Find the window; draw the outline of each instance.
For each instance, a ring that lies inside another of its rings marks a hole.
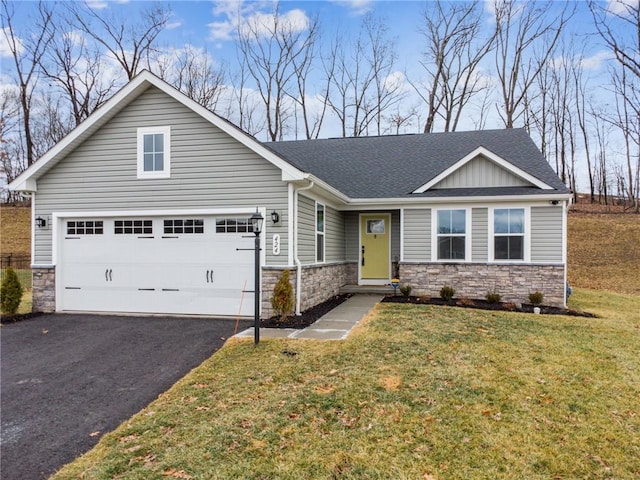
[[[204,233],[204,219],[173,219],[171,220],[164,220],[164,234],[200,234]]]
[[[170,127],[146,127],[137,129],[138,140],[137,157],[137,166],[138,178],[168,178],[170,175]]]
[[[494,260],[524,260],[524,235],[525,213],[523,208],[494,209]]]
[[[253,231],[252,225],[249,218],[224,218],[216,220],[216,233],[252,233]]]
[[[439,210],[437,213],[437,256],[438,260],[465,260],[467,243],[466,238],[466,210],[461,209],[459,210]]]
[[[103,221],[67,221],[67,235],[103,235]]]
[[[152,220],[115,220],[114,225],[114,232],[116,235],[125,234],[153,234]]]
[[[316,203],[316,262],[324,262],[325,244],[325,206],[319,203]]]
[[[366,221],[366,234],[385,234],[385,219],[373,219]]]

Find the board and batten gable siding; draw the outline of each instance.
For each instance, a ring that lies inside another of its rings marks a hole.
[[[472,262],[486,262],[488,259],[488,208],[472,208],[472,235],[471,239],[472,243]]]
[[[306,265],[315,263],[315,247],[316,241],[315,236],[316,232],[315,217],[315,209],[316,207],[315,200],[300,194],[298,197],[298,224],[297,228],[298,246],[298,257],[301,263]]]
[[[404,209],[404,233],[403,238],[404,242],[403,261],[410,262],[429,262],[431,259],[431,209],[427,208],[423,209]]]
[[[531,263],[563,263],[563,231],[564,215],[562,206],[533,206],[531,209]]]
[[[481,156],[471,160],[432,187],[433,189],[448,188],[496,187],[530,186],[529,183],[509,172],[500,166]]]
[[[326,262],[341,262],[345,261],[345,232],[344,215],[332,207],[326,206],[325,209],[325,258]]]
[[[91,211],[162,210],[264,207],[268,212],[274,209],[281,212],[281,220],[276,226],[265,220],[265,235],[269,238],[276,233],[280,234],[281,251],[279,256],[274,256],[270,247],[266,249],[267,264],[286,264],[288,255],[288,190],[279,169],[183,105],[155,87],[151,87],[113,117],[110,121],[39,179],[36,197],[36,216],[48,217],[53,212],[76,211]],[[171,176],[167,179],[137,179],[137,128],[171,126]],[[49,264],[52,260],[52,229],[36,229],[34,263]]]

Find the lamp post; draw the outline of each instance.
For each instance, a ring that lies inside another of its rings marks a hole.
[[[255,251],[254,296],[254,343],[256,346],[259,342],[259,318],[260,296],[260,236],[264,219],[256,207],[256,212],[249,218],[252,226],[252,230],[255,236],[254,253]]]

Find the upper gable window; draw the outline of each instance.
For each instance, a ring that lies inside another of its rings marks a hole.
[[[170,127],[146,127],[137,129],[137,174],[138,178],[170,178]]]

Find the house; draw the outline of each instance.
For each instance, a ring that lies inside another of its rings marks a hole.
[[[271,315],[270,294],[283,269],[291,269],[298,313],[325,300],[345,285],[388,285],[395,274],[418,294],[437,296],[441,286],[452,285],[460,297],[481,298],[489,291],[497,291],[507,301],[526,302],[529,292],[541,290],[547,304],[564,305],[566,274],[566,214],[570,195],[524,130],[518,129],[262,143],[193,101],[147,71],[142,72],[10,185],[11,189],[32,194],[33,309],[40,311],[84,311],[242,316],[253,315],[254,241],[248,219],[257,209],[265,219],[261,240],[261,316]]]

